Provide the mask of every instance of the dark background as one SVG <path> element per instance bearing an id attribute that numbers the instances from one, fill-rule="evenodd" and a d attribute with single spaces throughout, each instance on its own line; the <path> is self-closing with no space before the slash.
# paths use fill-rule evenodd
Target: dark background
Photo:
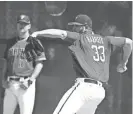
<path id="1" fill-rule="evenodd" d="M 32 28 L 31 32 L 48 28 L 54 28 L 67 29 L 67 23 L 74 20 L 74 19 L 77 14 L 84 13 L 88 15 L 92 18 L 93 22 L 93 28 L 95 32 L 104 35 L 111 35 L 122 36 L 132 38 L 132 2 L 111 2 L 107 1 L 101 2 L 103 1 L 97 2 L 82 2 L 78 1 L 72 2 L 74 1 L 67 2 L 67 8 L 63 15 L 59 17 L 54 17 L 49 15 L 45 8 L 44 2 L 15 2 L 0 2 L 0 57 L 2 58 L 6 46 L 4 40 L 10 38 L 16 34 L 16 19 L 17 15 L 22 14 L 26 14 L 30 16 L 32 21 Z M 59 101 L 62 96 L 66 91 L 66 90 L 70 88 L 74 81 L 76 76 L 73 70 L 72 65 L 72 60 L 67 48 L 68 44 L 62 41 L 46 40 L 41 40 L 43 45 L 44 45 L 47 58 L 47 60 L 44 64 L 44 67 L 39 78 L 38 78 L 36 86 L 36 98 L 34 112 L 33 114 L 51 114 L 54 110 Z M 122 74 L 116 72 L 116 65 L 118 64 L 120 55 L 119 50 L 114 52 L 111 58 L 110 71 L 110 78 L 109 82 L 110 86 L 105 99 L 98 108 L 96 114 L 132 114 L 132 62 L 130 57 L 128 64 L 128 71 Z M 1 104 L 0 102 L 1 109 L 2 113 L 2 106 L 3 92 L 1 92 Z M 0 60 L 0 68 L 2 71 L 2 60 Z M 20 111 L 16 110 L 16 114 Z"/>

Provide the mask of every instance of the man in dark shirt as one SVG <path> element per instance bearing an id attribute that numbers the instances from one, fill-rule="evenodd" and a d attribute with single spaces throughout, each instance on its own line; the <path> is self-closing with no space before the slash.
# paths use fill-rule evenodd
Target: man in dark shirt
<path id="1" fill-rule="evenodd" d="M 85 114 L 94 114 L 98 105 L 101 103 L 105 96 L 105 90 L 104 85 L 108 82 L 109 78 L 109 66 L 111 51 L 111 45 L 119 46 L 119 47 L 123 48 L 123 56 L 121 61 L 117 68 L 117 71 L 121 73 L 127 70 L 126 64 L 127 64 L 129 56 L 130 56 L 132 48 L 132 42 L 133 41 L 128 38 L 121 37 L 107 36 L 104 37 L 100 35 L 96 34 L 92 31 L 92 20 L 86 15 L 81 15 L 83 14 L 79 15 L 75 18 L 75 22 L 68 23 L 68 25 L 73 25 L 73 32 L 63 30 L 55 29 L 50 29 L 39 31 L 36 32 L 32 34 L 33 37 L 38 36 L 42 36 L 50 38 L 60 38 L 66 41 L 71 41 L 72 45 L 68 47 L 72 56 L 74 69 L 76 72 L 78 78 L 77 78 L 75 83 L 73 87 L 68 90 L 62 98 L 59 103 L 53 114 L 76 114 L 80 113 Z"/>
<path id="2" fill-rule="evenodd" d="M 33 48 L 30 41 L 33 40 L 33 36 L 32 38 L 29 33 L 29 29 L 31 28 L 31 25 L 29 17 L 26 15 L 19 15 L 17 21 L 17 30 L 18 36 L 15 37 L 8 40 L 7 41 L 7 48 L 5 52 L 4 58 L 6 59 L 7 63 L 4 68 L 4 73 L 5 71 L 3 78 L 3 87 L 5 88 L 5 92 L 3 108 L 3 114 L 14 114 L 15 109 L 17 105 L 18 104 L 19 104 L 20 112 L 20 114 L 32 114 L 33 109 L 34 105 L 35 97 L 35 85 L 36 79 L 39 75 L 40 72 L 43 67 L 43 61 L 46 60 L 45 54 L 43 48 L 43 47 L 39 41 L 38 39 L 38 43 L 34 45 L 40 48 Z M 35 57 L 31 56 L 31 52 L 35 51 L 38 52 L 38 55 L 37 52 Z M 28 51 L 29 55 L 27 53 Z"/>

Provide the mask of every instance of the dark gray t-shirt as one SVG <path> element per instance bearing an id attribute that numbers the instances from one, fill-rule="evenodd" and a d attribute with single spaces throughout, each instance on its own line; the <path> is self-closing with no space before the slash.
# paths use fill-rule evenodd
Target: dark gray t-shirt
<path id="1" fill-rule="evenodd" d="M 36 51 L 40 51 L 40 55 L 36 57 L 34 61 L 28 61 L 25 54 L 25 48 L 28 43 L 27 40 L 18 40 L 18 38 L 12 38 L 14 39 L 9 39 L 7 42 L 7 48 L 5 52 L 5 57 L 7 61 L 7 76 L 29 76 L 33 73 L 34 67 L 34 63 L 37 61 L 41 61 L 46 60 L 45 54 L 43 49 L 43 52 L 42 50 L 38 50 Z M 42 46 L 41 44 L 40 42 L 40 46 Z"/>

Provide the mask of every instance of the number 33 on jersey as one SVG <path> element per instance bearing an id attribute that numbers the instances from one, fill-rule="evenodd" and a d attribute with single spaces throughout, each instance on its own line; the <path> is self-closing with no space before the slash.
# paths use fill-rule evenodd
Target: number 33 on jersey
<path id="1" fill-rule="evenodd" d="M 100 62 L 98 61 L 105 62 L 105 50 L 104 46 L 100 45 L 102 46 L 93 45 L 90 47 L 94 50 L 94 54 L 93 57 L 94 61 Z"/>

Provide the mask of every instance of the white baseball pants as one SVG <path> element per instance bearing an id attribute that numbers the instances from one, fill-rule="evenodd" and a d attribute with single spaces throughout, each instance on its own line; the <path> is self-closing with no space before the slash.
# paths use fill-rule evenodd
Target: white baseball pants
<path id="1" fill-rule="evenodd" d="M 83 81 L 83 78 L 78 78 L 75 83 L 74 86 L 67 91 L 62 98 L 56 108 L 54 112 L 52 113 L 55 114 L 94 114 L 97 108 L 97 107 L 105 97 L 105 91 L 101 84 L 102 83 L 97 84 L 89 83 Z"/>
<path id="2" fill-rule="evenodd" d="M 3 106 L 3 114 L 14 114 L 17 104 L 19 104 L 20 112 L 20 114 L 32 114 L 33 109 L 34 105 L 35 95 L 35 81 L 31 84 L 27 90 L 25 90 L 19 87 L 20 83 L 19 81 L 10 81 L 10 85 L 9 83 L 10 87 L 9 88 L 5 90 L 4 102 L 2 103 L 4 103 Z"/>

